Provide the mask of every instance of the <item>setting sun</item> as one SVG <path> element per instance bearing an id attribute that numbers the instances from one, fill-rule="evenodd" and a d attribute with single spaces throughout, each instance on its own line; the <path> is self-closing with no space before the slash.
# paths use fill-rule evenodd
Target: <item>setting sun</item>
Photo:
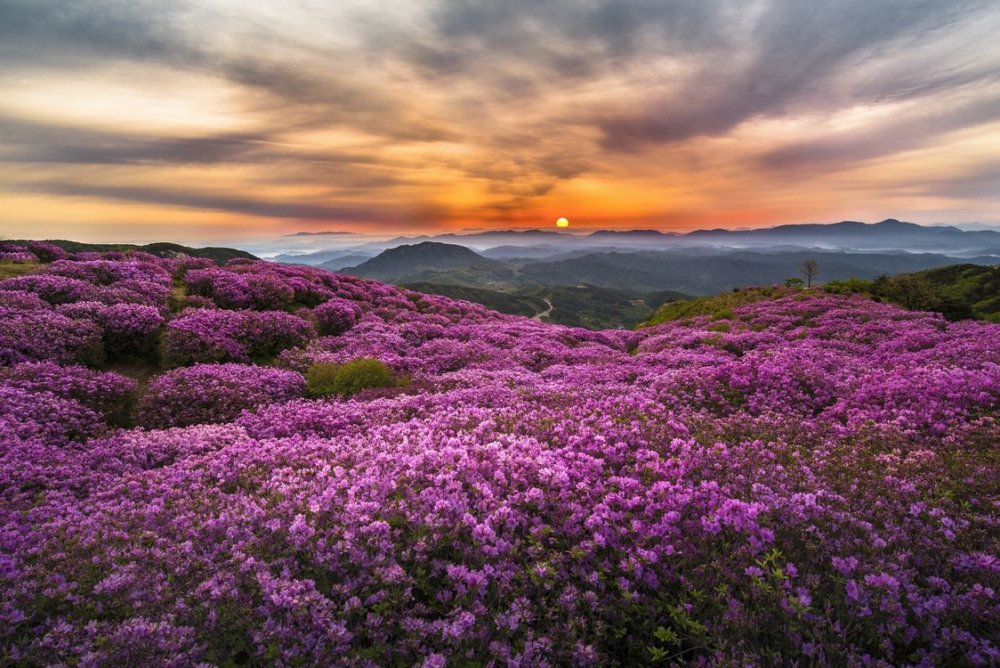
<path id="1" fill-rule="evenodd" d="M 560 217 L 556 222 L 556 226 L 559 228 L 569 228 L 569 220 L 564 217 Z"/>

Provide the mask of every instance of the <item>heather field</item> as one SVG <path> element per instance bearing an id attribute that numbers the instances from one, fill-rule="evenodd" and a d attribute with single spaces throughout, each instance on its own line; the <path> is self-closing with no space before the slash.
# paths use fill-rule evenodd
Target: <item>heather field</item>
<path id="1" fill-rule="evenodd" d="M 1000 660 L 1000 324 L 947 320 L 854 296 L 785 289 L 705 315 L 683 314 L 647 329 L 594 331 L 556 326 L 318 269 L 237 259 L 220 268 L 207 259 L 157 257 L 143 252 L 70 254 L 46 244 L 0 246 L 0 390 L 0 665 L 24 666 L 470 666 L 799 665 L 803 666 L 996 665 Z"/>

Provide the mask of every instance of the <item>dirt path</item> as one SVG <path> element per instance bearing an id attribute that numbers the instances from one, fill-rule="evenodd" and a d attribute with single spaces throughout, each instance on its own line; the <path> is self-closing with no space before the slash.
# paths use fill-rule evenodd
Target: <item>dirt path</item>
<path id="1" fill-rule="evenodd" d="M 544 298 L 543 300 L 548 306 L 547 310 L 539 313 L 532 317 L 533 320 L 540 321 L 544 318 L 549 317 L 553 310 L 553 305 L 549 298 Z"/>

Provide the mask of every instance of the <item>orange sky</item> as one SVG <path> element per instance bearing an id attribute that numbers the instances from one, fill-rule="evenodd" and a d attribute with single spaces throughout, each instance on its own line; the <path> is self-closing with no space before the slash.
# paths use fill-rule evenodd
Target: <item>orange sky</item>
<path id="1" fill-rule="evenodd" d="M 552 225 L 566 215 L 575 227 L 683 229 L 897 218 L 918 222 L 1000 222 L 1000 7 L 990 2 L 929 2 L 861 0 L 756 2 L 577 0 L 314 2 L 42 0 L 7 0 L 0 13 L 0 236 L 93 240 L 235 240 L 309 230 L 334 230 L 386 234 Z"/>

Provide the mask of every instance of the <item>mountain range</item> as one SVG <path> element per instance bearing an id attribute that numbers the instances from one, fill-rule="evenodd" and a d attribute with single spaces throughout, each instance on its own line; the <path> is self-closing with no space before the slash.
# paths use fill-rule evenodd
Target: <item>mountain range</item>
<path id="1" fill-rule="evenodd" d="M 509 230 L 402 237 L 387 240 L 341 245 L 305 254 L 287 254 L 272 258 L 280 262 L 309 265 L 486 304 L 499 311 L 524 315 L 545 314 L 545 319 L 566 324 L 598 327 L 635 325 L 666 300 L 719 293 L 754 285 L 772 285 L 799 276 L 803 260 L 812 259 L 819 263 L 821 282 L 852 278 L 866 279 L 963 263 L 994 265 L 1000 263 L 1000 231 L 926 226 L 889 219 L 873 224 L 851 221 L 824 225 L 799 224 L 749 230 L 712 229 L 681 233 L 647 230 L 598 230 L 587 234 L 554 230 Z"/>
<path id="2" fill-rule="evenodd" d="M 461 245 L 494 259 L 541 259 L 578 251 L 661 250 L 775 249 L 780 247 L 870 252 L 875 251 L 902 251 L 939 253 L 956 257 L 995 256 L 1000 260 L 1000 230 L 992 229 L 965 230 L 952 226 L 928 226 L 888 219 L 877 223 L 846 221 L 830 224 L 795 224 L 748 230 L 711 229 L 682 233 L 653 230 L 600 230 L 584 233 L 555 230 L 509 230 L 415 236 L 369 241 L 354 236 L 348 241 L 330 237 L 330 248 L 312 252 L 286 253 L 271 258 L 278 262 L 312 265 L 330 264 L 331 270 L 347 266 L 342 260 L 373 257 L 385 250 L 403 245 L 431 242 Z"/>
<path id="3" fill-rule="evenodd" d="M 621 290 L 637 296 L 660 290 L 673 290 L 692 295 L 707 295 L 749 285 L 770 285 L 798 275 L 803 260 L 813 259 L 819 262 L 821 279 L 874 278 L 880 275 L 916 271 L 954 264 L 955 257 L 929 253 L 871 253 L 819 250 L 731 250 L 714 254 L 687 254 L 683 250 L 661 251 L 619 251 L 587 253 L 559 259 L 491 259 L 462 246 L 431 241 L 393 248 L 356 266 L 341 269 L 345 273 L 392 283 L 436 283 L 511 291 L 525 286 L 542 285 L 564 287 L 582 285 Z M 995 264 L 995 257 L 979 256 L 965 261 L 985 265 Z"/>

